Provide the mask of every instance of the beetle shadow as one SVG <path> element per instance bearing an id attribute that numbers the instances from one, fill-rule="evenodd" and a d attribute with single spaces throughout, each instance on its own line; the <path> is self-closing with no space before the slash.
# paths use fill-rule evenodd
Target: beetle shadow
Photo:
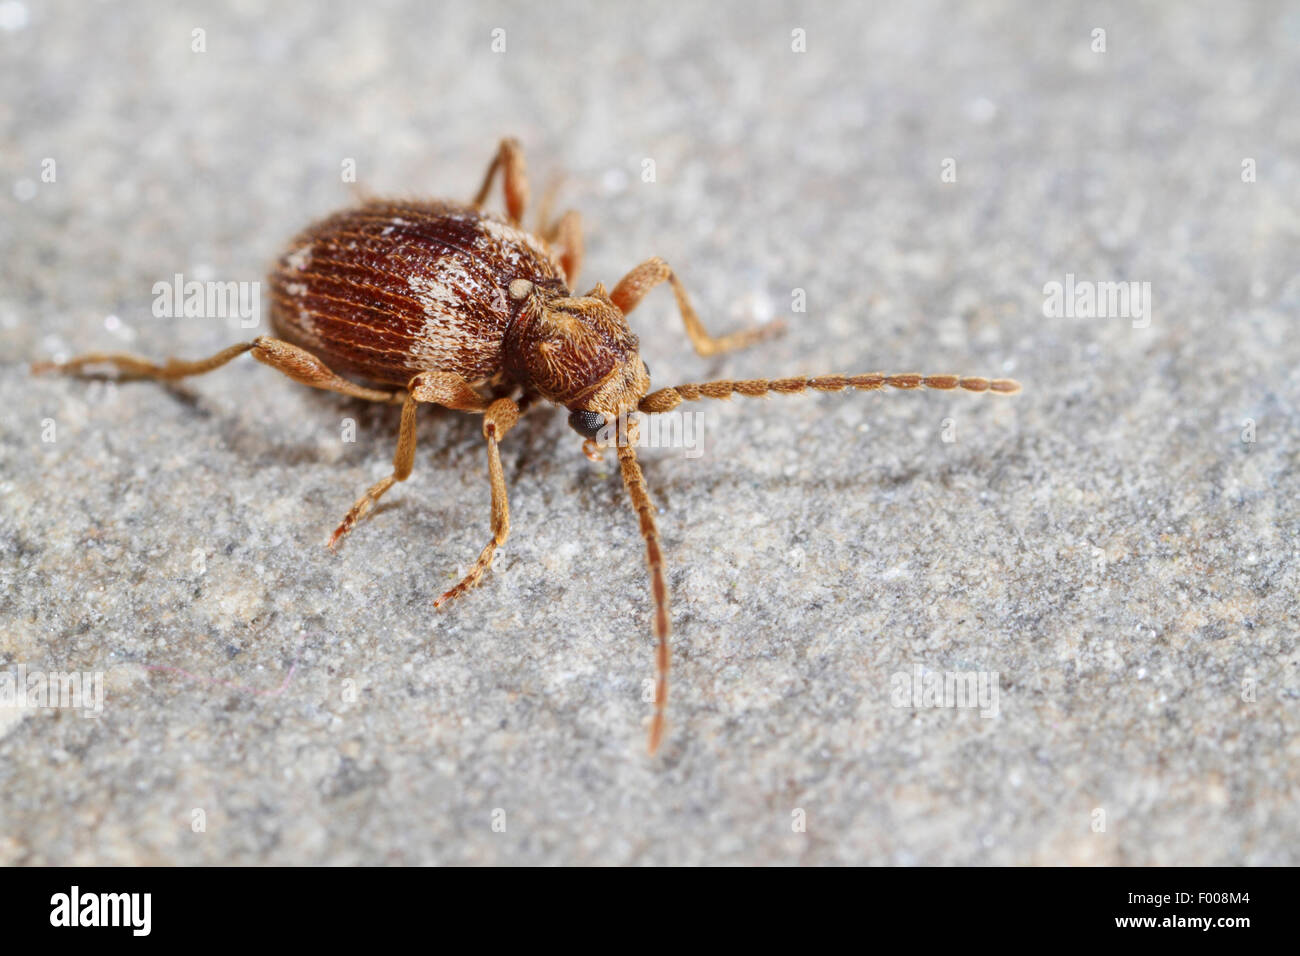
<path id="1" fill-rule="evenodd" d="M 82 379 L 111 381 L 147 388 L 159 388 L 197 420 L 211 424 L 227 454 L 254 465 L 291 467 L 336 465 L 341 469 L 367 468 L 377 461 L 390 461 L 396 451 L 402 406 L 316 390 L 304 409 L 310 420 L 299 419 L 287 434 L 282 423 L 256 427 L 238 410 L 217 405 L 210 396 L 186 382 L 122 382 L 109 375 L 84 375 Z M 416 460 L 412 478 L 437 471 L 440 460 L 453 460 L 458 467 L 470 462 L 482 469 L 486 489 L 486 444 L 482 436 L 482 416 L 424 403 L 417 410 Z M 502 460 L 511 486 L 549 460 L 558 428 L 552 407 L 543 401 L 526 413 L 501 444 Z M 381 499 L 371 512 L 372 517 L 403 505 L 403 497 Z M 335 458 L 327 449 L 330 442 L 353 446 Z M 359 491 L 354 487 L 340 490 L 341 499 Z"/>
<path id="2" fill-rule="evenodd" d="M 400 417 L 400 406 L 368 401 L 347 396 L 318 392 L 320 418 L 316 417 L 317 402 L 312 402 L 312 420 L 299 419 L 291 433 L 284 432 L 282 423 L 251 428 L 246 417 L 226 408 L 216 407 L 201 393 L 182 383 L 158 383 L 170 396 L 198 419 L 214 423 L 224 445 L 233 454 L 249 462 L 289 466 L 329 463 L 329 456 L 322 449 L 330 441 L 357 445 L 359 456 L 384 455 L 391 457 L 396 446 Z M 350 421 L 355 438 L 345 439 L 342 427 Z M 384 436 L 391 433 L 386 452 L 383 450 Z M 338 412 L 332 421 L 327 411 L 332 407 Z"/>

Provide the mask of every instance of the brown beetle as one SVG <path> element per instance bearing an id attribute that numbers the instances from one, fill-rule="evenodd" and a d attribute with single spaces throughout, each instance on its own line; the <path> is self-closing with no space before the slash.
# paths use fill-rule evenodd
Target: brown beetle
<path id="1" fill-rule="evenodd" d="M 669 282 L 694 350 L 705 357 L 752 343 L 778 330 L 777 325 L 715 338 L 706 332 L 675 273 L 658 257 L 639 264 L 608 291 L 601 283 L 582 296 L 572 292 L 583 254 L 578 215 L 571 211 L 532 234 L 520 228 L 528 194 L 522 151 L 514 139 L 502 142 L 472 203 L 371 201 L 328 217 L 299 235 L 270 275 L 272 337 L 263 336 L 194 362 L 170 359 L 162 366 L 132 355 L 91 353 L 59 364 L 39 363 L 32 370 L 76 373 L 95 363 L 114 366 L 120 379 L 174 380 L 214 370 L 244 352 L 304 384 L 369 400 L 403 405 L 393 472 L 359 497 L 328 541 L 331 549 L 391 486 L 409 477 L 414 459 L 416 406 L 426 402 L 483 414 L 491 490 L 491 538 L 466 576 L 434 602 L 438 607 L 478 584 L 510 529 L 499 442 L 538 398 L 569 409 L 569 423 L 584 439 L 584 450 L 594 458 L 611 425 L 637 413 L 665 412 L 688 400 L 822 391 L 932 388 L 1011 394 L 1020 388 L 1014 380 L 938 375 L 880 373 L 686 384 L 650 392 L 650 376 L 625 318 L 654 286 Z M 669 665 L 669 602 L 655 514 L 635 452 L 635 418 L 615 439 L 622 478 L 639 518 L 651 581 L 657 649 L 654 709 L 648 747 L 655 753 L 662 737 Z M 499 171 L 503 176 L 507 219 L 487 214 L 481 208 Z"/>

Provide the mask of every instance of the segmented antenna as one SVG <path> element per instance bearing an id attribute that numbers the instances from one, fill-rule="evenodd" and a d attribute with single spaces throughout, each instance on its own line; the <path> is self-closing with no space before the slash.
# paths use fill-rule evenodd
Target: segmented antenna
<path id="1" fill-rule="evenodd" d="M 961 389 L 972 392 L 988 392 L 1004 395 L 1014 394 L 1020 390 L 1019 382 L 1009 379 L 993 379 L 952 375 L 923 375 L 919 373 L 893 374 L 879 372 L 853 376 L 839 375 L 731 381 L 725 380 L 694 384 L 685 384 L 658 390 L 642 399 L 638 407 L 641 412 L 656 413 L 671 410 L 684 402 L 705 398 L 726 400 L 733 396 L 760 397 L 769 394 L 795 394 L 810 390 L 826 392 L 839 392 L 847 389 L 866 391 L 879 390 L 887 387 L 904 390 L 920 389 L 947 390 Z"/>

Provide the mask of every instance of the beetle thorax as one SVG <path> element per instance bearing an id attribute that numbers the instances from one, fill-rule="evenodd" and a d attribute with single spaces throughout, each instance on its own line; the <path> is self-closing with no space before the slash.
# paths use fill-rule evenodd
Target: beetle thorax
<path id="1" fill-rule="evenodd" d="M 639 354 L 639 341 L 601 284 L 583 296 L 570 296 L 565 292 L 540 289 L 523 280 L 512 283 L 508 294 L 522 305 L 505 339 L 506 364 L 514 379 L 550 401 L 573 410 L 587 410 L 613 416 L 633 408 L 649 389 L 649 378 Z"/>

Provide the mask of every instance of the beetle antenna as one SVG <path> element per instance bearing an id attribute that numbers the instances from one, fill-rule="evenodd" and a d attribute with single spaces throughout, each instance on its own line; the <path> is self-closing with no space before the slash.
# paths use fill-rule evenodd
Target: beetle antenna
<path id="1" fill-rule="evenodd" d="M 657 751 L 661 741 L 664 727 L 664 714 L 668 690 L 667 680 L 670 663 L 669 637 L 671 630 L 668 593 L 665 578 L 661 545 L 654 510 L 632 440 L 618 445 L 617 449 L 623 481 L 639 518 L 640 531 L 645 543 L 647 564 L 650 576 L 654 607 L 653 632 L 657 641 L 654 710 L 648 741 L 648 749 L 651 755 Z"/>
<path id="2" fill-rule="evenodd" d="M 1020 390 L 1020 385 L 1016 380 L 948 375 L 924 375 L 917 373 L 891 374 L 880 372 L 852 376 L 838 375 L 733 381 L 721 380 L 705 383 L 687 384 L 661 389 L 646 396 L 640 402 L 638 408 L 641 412 L 656 413 L 671 410 L 683 402 L 705 398 L 728 400 L 735 394 L 751 397 L 761 397 L 769 393 L 795 394 L 810 390 L 826 392 L 839 392 L 847 389 L 866 391 L 880 390 L 886 387 L 904 390 L 920 389 L 949 390 L 961 389 L 971 392 L 988 392 L 1004 395 L 1014 394 Z"/>

